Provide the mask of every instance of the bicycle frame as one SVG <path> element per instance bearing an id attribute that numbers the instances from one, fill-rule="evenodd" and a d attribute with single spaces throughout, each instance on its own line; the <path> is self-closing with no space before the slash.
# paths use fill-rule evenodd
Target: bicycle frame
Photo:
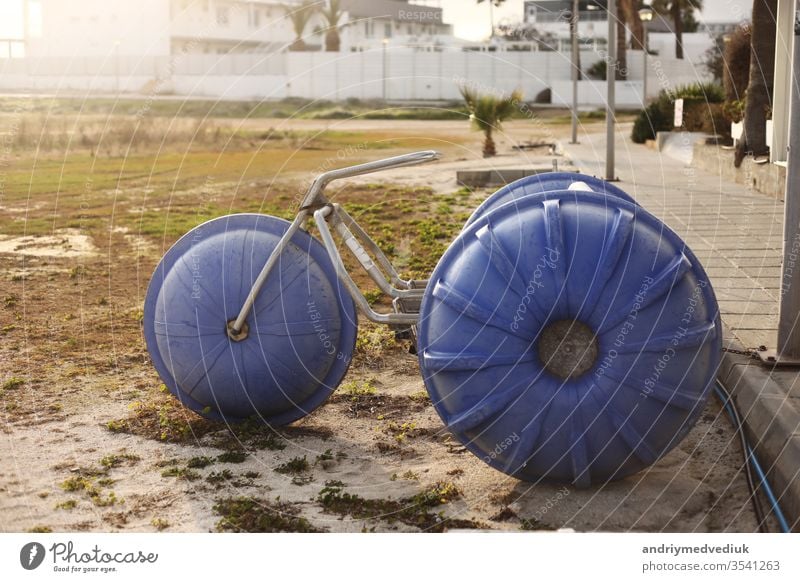
<path id="1" fill-rule="evenodd" d="M 324 245 L 336 270 L 337 275 L 361 312 L 371 321 L 384 324 L 409 326 L 417 323 L 419 315 L 418 308 L 428 280 L 405 280 L 400 277 L 396 269 L 374 241 L 340 205 L 329 202 L 324 193 L 326 187 L 333 181 L 390 169 L 430 162 L 439 158 L 438 151 L 426 150 L 329 171 L 319 175 L 311 184 L 291 225 L 279 240 L 254 283 L 235 321 L 228 326 L 228 336 L 235 341 L 241 341 L 247 334 L 244 323 L 262 287 L 281 254 L 297 231 L 305 228 L 312 213 Z M 379 313 L 373 310 L 366 298 L 347 270 L 333 235 L 331 227 L 382 292 L 393 298 L 395 313 Z"/>

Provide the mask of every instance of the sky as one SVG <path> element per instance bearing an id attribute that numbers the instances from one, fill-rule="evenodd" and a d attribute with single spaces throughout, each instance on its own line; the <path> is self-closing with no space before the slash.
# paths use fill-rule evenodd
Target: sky
<path id="1" fill-rule="evenodd" d="M 488 0 L 480 4 L 473 0 L 423 0 L 419 2 L 434 5 L 441 5 L 444 11 L 444 20 L 454 25 L 454 35 L 472 40 L 480 40 L 488 36 L 490 29 Z M 747 15 L 752 4 L 751 0 L 704 0 L 705 7 L 703 18 L 710 22 L 729 20 L 733 14 Z M 0 38 L 21 38 L 22 0 L 0 0 Z M 518 21 L 522 19 L 524 0 L 506 0 L 502 6 L 494 9 L 495 22 Z"/>

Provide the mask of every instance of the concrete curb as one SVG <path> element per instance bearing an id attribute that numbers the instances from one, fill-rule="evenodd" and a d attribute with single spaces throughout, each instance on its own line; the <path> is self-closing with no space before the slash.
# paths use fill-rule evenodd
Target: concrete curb
<path id="1" fill-rule="evenodd" d="M 746 356 L 724 352 L 718 378 L 732 394 L 744 422 L 747 435 L 770 482 L 786 518 L 794 532 L 800 532 L 800 412 L 786 387 L 782 386 L 781 380 L 791 377 L 793 385 L 799 371 L 770 369 L 759 362 Z M 726 331 L 726 347 L 739 350 L 745 349 Z"/>

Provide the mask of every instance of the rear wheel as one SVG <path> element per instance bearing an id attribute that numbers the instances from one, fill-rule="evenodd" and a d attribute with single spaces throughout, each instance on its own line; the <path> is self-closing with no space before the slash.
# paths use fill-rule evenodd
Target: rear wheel
<path id="1" fill-rule="evenodd" d="M 483 215 L 459 235 L 435 268 L 422 303 L 418 335 L 419 360 L 426 386 L 436 409 L 451 432 L 471 451 L 495 468 L 529 482 L 545 479 L 585 486 L 627 476 L 655 462 L 683 439 L 703 409 L 721 357 L 721 330 L 716 299 L 700 263 L 678 236 L 645 210 L 622 199 L 587 192 L 561 191 L 524 197 Z"/>

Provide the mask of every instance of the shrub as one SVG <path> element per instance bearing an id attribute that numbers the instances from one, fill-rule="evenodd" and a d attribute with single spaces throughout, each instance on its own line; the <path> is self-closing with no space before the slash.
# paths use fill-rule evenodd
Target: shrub
<path id="1" fill-rule="evenodd" d="M 586 73 L 589 78 L 597 80 L 607 80 L 607 63 L 604 59 L 599 61 L 595 62 L 592 66 L 587 69 Z"/>
<path id="2" fill-rule="evenodd" d="M 649 139 L 655 139 L 656 132 L 671 130 L 673 123 L 672 103 L 667 99 L 662 99 L 659 95 L 659 98 L 652 102 L 642 111 L 639 114 L 634 122 L 631 139 L 636 143 L 643 143 Z"/>
<path id="3" fill-rule="evenodd" d="M 673 129 L 674 109 L 674 100 L 679 98 L 684 99 L 684 128 L 689 131 L 705 131 L 711 133 L 719 133 L 725 126 L 722 104 L 724 100 L 724 93 L 721 86 L 715 83 L 699 83 L 680 87 L 671 92 L 661 91 L 656 99 L 640 112 L 634 123 L 631 137 L 635 143 L 643 143 L 649 139 L 655 139 L 656 133 L 660 131 L 668 131 Z"/>

